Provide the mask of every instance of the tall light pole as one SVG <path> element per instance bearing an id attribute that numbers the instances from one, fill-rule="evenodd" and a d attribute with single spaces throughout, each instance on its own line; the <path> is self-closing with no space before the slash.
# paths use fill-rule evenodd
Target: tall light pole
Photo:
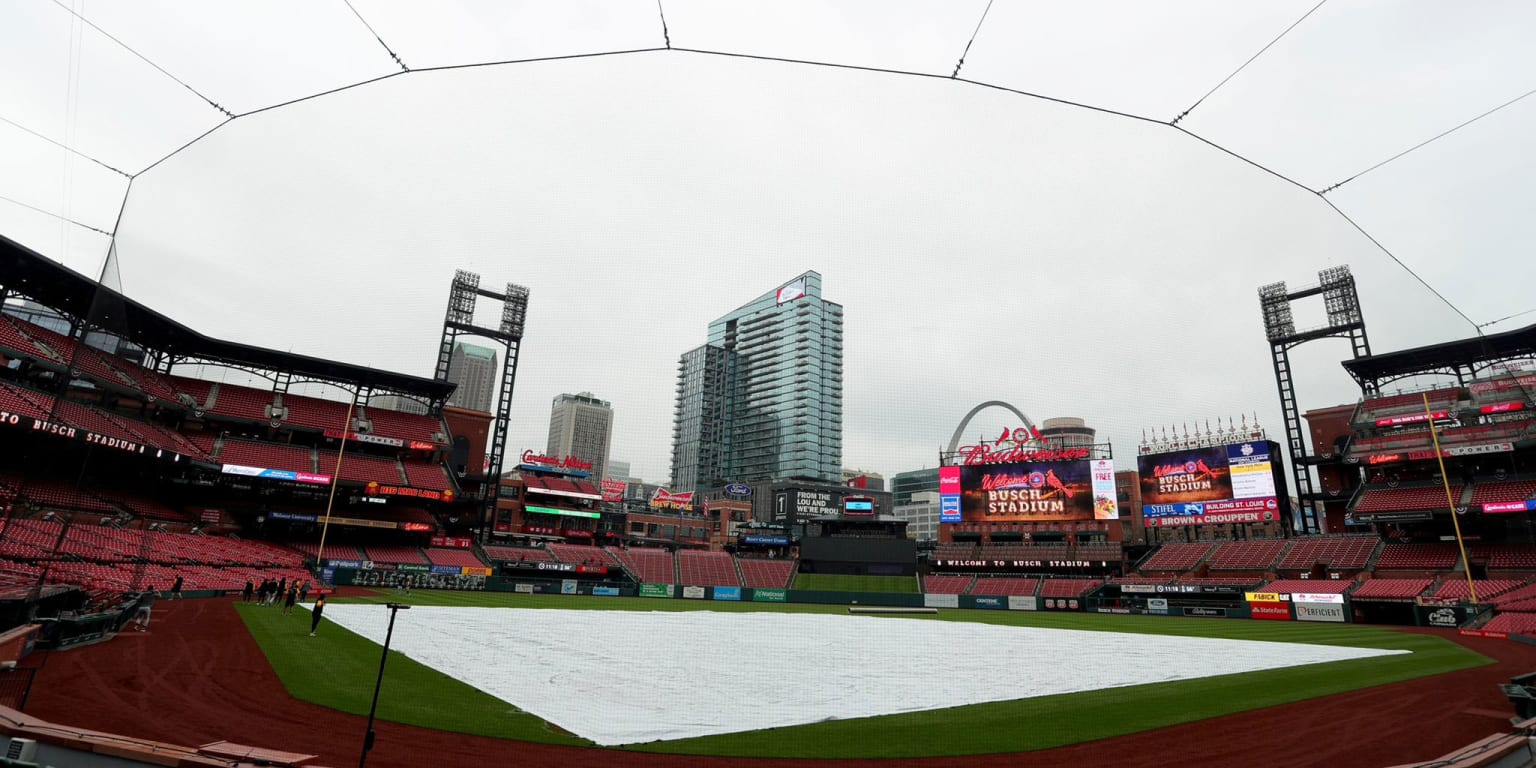
<path id="1" fill-rule="evenodd" d="M 367 754 L 372 749 L 375 740 L 374 723 L 379 698 L 395 620 L 399 610 L 410 609 L 410 605 L 398 603 L 386 603 L 386 607 L 390 610 L 390 617 L 382 652 L 378 676 L 368 718 L 365 738 L 359 760 L 359 768 L 365 768 Z"/>

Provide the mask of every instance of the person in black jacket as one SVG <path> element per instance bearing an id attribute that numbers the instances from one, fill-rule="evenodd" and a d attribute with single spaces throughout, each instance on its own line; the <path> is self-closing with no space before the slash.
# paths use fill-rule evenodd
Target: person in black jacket
<path id="1" fill-rule="evenodd" d="M 180 599 L 184 581 L 182 576 L 178 574 L 173 583 L 170 592 L 170 599 Z"/>
<path id="2" fill-rule="evenodd" d="M 310 637 L 314 637 L 322 619 L 323 610 L 325 605 L 325 597 L 322 595 L 317 598 L 312 608 L 312 623 Z"/>

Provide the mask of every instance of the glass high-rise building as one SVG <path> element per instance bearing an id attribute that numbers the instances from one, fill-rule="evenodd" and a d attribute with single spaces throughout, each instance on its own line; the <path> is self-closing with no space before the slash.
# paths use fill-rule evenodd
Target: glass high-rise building
<path id="1" fill-rule="evenodd" d="M 802 274 L 709 324 L 708 343 L 682 354 L 679 365 L 672 465 L 672 487 L 682 491 L 716 487 L 725 483 L 785 479 L 837 482 L 840 478 L 842 451 L 842 306 L 822 299 L 820 275 L 813 271 Z"/>
<path id="2" fill-rule="evenodd" d="M 939 471 L 936 467 L 898 473 L 892 476 L 889 486 L 893 494 L 893 502 L 898 507 L 913 503 L 914 494 L 928 492 L 937 493 L 939 489 L 938 479 Z"/>

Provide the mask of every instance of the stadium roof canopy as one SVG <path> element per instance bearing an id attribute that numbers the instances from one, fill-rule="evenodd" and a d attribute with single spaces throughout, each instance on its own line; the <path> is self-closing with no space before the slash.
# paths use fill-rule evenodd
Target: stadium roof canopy
<path id="1" fill-rule="evenodd" d="M 156 350 L 172 356 L 269 371 L 282 371 L 307 378 L 416 395 L 438 400 L 446 398 L 456 386 L 452 383 L 257 347 L 208 337 L 0 234 L 0 285 L 69 317 L 86 320 L 91 327 L 117 335 L 147 349 Z"/>
<path id="2" fill-rule="evenodd" d="M 1341 364 L 1358 381 L 1381 382 L 1420 373 L 1449 370 L 1472 370 L 1480 364 L 1529 355 L 1536 353 L 1536 323 L 1520 329 L 1363 357 L 1345 361 Z"/>

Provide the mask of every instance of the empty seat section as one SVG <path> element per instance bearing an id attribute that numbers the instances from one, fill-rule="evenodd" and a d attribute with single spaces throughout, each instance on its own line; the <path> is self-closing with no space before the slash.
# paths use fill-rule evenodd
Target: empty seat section
<path id="1" fill-rule="evenodd" d="M 42 394 L 29 391 L 0 382 L 0 409 L 14 414 L 18 414 L 38 419 L 48 419 L 48 407 L 40 405 L 37 396 Z M 46 402 L 51 406 L 52 398 L 47 396 Z"/>
<path id="2" fill-rule="evenodd" d="M 359 561 L 367 559 L 359 548 L 355 545 L 331 542 L 328 541 L 325 546 L 325 559 L 346 560 L 355 560 Z M 297 541 L 287 543 L 288 547 L 306 555 L 312 559 L 320 558 L 320 546 L 318 541 Z"/>
<path id="3" fill-rule="evenodd" d="M 87 491 L 81 490 L 65 483 L 49 480 L 34 479 L 24 482 L 18 489 L 17 496 L 26 499 L 36 505 L 68 510 L 79 510 L 114 515 L 120 513 L 112 505 Z"/>
<path id="4" fill-rule="evenodd" d="M 1443 486 L 1435 485 L 1406 488 L 1367 487 L 1353 509 L 1358 512 L 1373 512 L 1407 510 L 1445 509 L 1447 505 L 1446 491 Z M 1463 487 L 1459 484 L 1451 485 L 1451 498 L 1459 501 Z"/>
<path id="5" fill-rule="evenodd" d="M 1470 504 L 1474 507 L 1489 503 L 1512 502 L 1522 501 L 1536 497 L 1536 481 L 1528 480 L 1498 482 L 1500 481 L 1483 480 L 1475 483 Z"/>
<path id="6" fill-rule="evenodd" d="M 488 558 L 499 561 L 521 562 L 549 562 L 554 560 L 552 553 L 545 549 L 537 548 L 501 546 L 488 545 L 483 548 Z"/>
<path id="7" fill-rule="evenodd" d="M 1364 570 L 1380 540 L 1375 535 L 1365 536 L 1342 536 L 1305 537 L 1293 540 L 1291 548 L 1281 559 L 1278 567 L 1283 570 L 1305 570 L 1319 564 L 1338 570 Z"/>
<path id="8" fill-rule="evenodd" d="M 1030 578 L 995 577 L 977 577 L 970 590 L 970 594 L 988 596 L 1033 596 L 1041 580 Z"/>
<path id="9" fill-rule="evenodd" d="M 923 593 L 942 594 L 963 594 L 970 585 L 974 577 L 966 575 L 952 575 L 930 574 L 922 577 L 922 589 Z"/>
<path id="10" fill-rule="evenodd" d="M 1209 542 L 1197 542 L 1193 543 L 1166 543 L 1143 563 L 1140 570 L 1144 572 L 1182 572 L 1195 567 L 1210 551 L 1214 545 Z"/>
<path id="11" fill-rule="evenodd" d="M 485 564 L 471 550 L 451 548 L 428 548 L 423 551 L 432 565 L 484 568 Z"/>
<path id="12" fill-rule="evenodd" d="M 661 550 L 631 548 L 633 549 L 612 551 L 636 579 L 642 582 L 675 584 L 674 559 L 671 553 Z"/>
<path id="13" fill-rule="evenodd" d="M 1518 580 L 1491 579 L 1493 580 L 1474 580 L 1472 586 L 1475 588 L 1479 602 L 1511 592 L 1523 586 L 1523 582 Z M 1470 598 L 1471 590 L 1465 578 L 1449 578 L 1432 594 L 1434 598 L 1451 599 Z"/>
<path id="14" fill-rule="evenodd" d="M 1041 582 L 1040 597 L 1045 598 L 1071 598 L 1080 597 L 1100 585 L 1101 581 L 1094 579 L 1047 578 Z"/>
<path id="15" fill-rule="evenodd" d="M 346 418 L 350 404 L 331 400 L 290 394 L 284 394 L 282 401 L 287 413 L 283 420 L 283 424 L 323 430 L 344 430 L 350 432 L 353 428 Z"/>
<path id="16" fill-rule="evenodd" d="M 683 550 L 677 553 L 677 561 L 680 583 L 685 586 L 740 586 L 741 581 L 736 572 L 733 558 L 729 553 L 693 550 Z"/>
<path id="17" fill-rule="evenodd" d="M 1474 558 L 1485 559 L 1488 567 L 1494 569 L 1507 569 L 1536 570 L 1536 545 L 1474 545 L 1470 554 Z"/>
<path id="18" fill-rule="evenodd" d="M 225 383 L 214 384 L 210 394 L 214 404 L 208 413 L 221 416 L 265 422 L 270 421 L 266 408 L 273 404 L 274 396 L 272 391 L 260 390 Z"/>
<path id="19" fill-rule="evenodd" d="M 291 471 L 313 473 L 315 469 L 311 449 L 282 444 L 255 442 L 225 438 L 218 459 L 222 464 L 258 467 Z"/>
<path id="20" fill-rule="evenodd" d="M 367 483 L 376 482 L 386 485 L 399 486 L 404 482 L 398 461 L 394 460 L 351 453 L 350 451 L 342 455 L 338 480 Z M 330 474 L 336 472 L 338 454 L 334 451 L 318 451 L 320 474 Z"/>
<path id="21" fill-rule="evenodd" d="M 1503 613 L 1493 617 L 1487 624 L 1480 628 L 1484 631 L 1531 635 L 1536 633 L 1536 613 Z"/>
<path id="22" fill-rule="evenodd" d="M 369 545 L 364 548 L 367 559 L 376 562 L 391 563 L 428 564 L 417 547 L 393 545 Z"/>
<path id="23" fill-rule="evenodd" d="M 1221 570 L 1266 570 L 1273 566 L 1285 547 L 1285 541 L 1273 540 L 1271 541 L 1240 541 L 1226 542 L 1219 545 L 1208 561 L 1210 568 Z"/>
<path id="24" fill-rule="evenodd" d="M 1281 579 L 1260 587 L 1257 591 L 1268 593 L 1287 594 L 1299 593 L 1326 594 L 1343 594 L 1357 583 L 1352 580 L 1345 580 L 1321 579 L 1313 580 L 1291 579 Z"/>
<path id="25" fill-rule="evenodd" d="M 402 464 L 406 472 L 407 484 L 412 487 L 435 490 L 447 490 L 451 488 L 443 465 L 424 462 L 406 461 Z"/>
<path id="26" fill-rule="evenodd" d="M 36 339 L 26 332 L 26 328 L 36 327 L 10 315 L 0 315 L 0 347 L 24 356 L 46 360 L 57 361 L 51 351 L 38 344 Z"/>
<path id="27" fill-rule="evenodd" d="M 438 443 L 437 435 L 444 432 L 441 422 L 436 417 L 407 413 L 369 406 L 364 411 L 364 416 L 372 422 L 372 434 L 405 440 Z"/>
<path id="28" fill-rule="evenodd" d="M 752 588 L 787 588 L 795 572 L 795 561 L 791 560 L 751 558 L 739 558 L 738 561 L 743 577 L 744 586 Z"/>
<path id="29" fill-rule="evenodd" d="M 1459 552 L 1455 545 L 1447 543 L 1421 543 L 1419 544 L 1388 544 L 1383 547 L 1382 554 L 1376 565 L 1377 570 L 1413 570 L 1432 571 L 1451 570 L 1459 561 Z"/>
<path id="30" fill-rule="evenodd" d="M 1433 579 L 1398 579 L 1381 578 L 1364 581 L 1351 595 L 1352 600 L 1411 600 L 1419 596 L 1433 583 Z"/>
<path id="31" fill-rule="evenodd" d="M 963 560 L 975 558 L 977 554 L 977 545 L 969 543 L 938 543 L 932 557 L 939 560 Z"/>
<path id="32" fill-rule="evenodd" d="M 207 406 L 214 383 L 206 380 L 172 376 L 168 377 L 170 386 L 189 397 L 193 401 L 192 408 L 202 411 Z"/>
<path id="33" fill-rule="evenodd" d="M 1444 410 L 1456 404 L 1461 396 L 1461 389 L 1456 387 L 1438 389 L 1427 392 L 1417 392 L 1373 397 L 1365 399 L 1360 406 L 1361 418 L 1375 419 L 1394 414 L 1411 414 L 1424 409 L 1426 396 L 1430 410 Z"/>
<path id="34" fill-rule="evenodd" d="M 558 561 L 566 563 L 581 564 L 600 564 L 622 569 L 623 565 L 610 550 L 593 546 L 559 543 L 548 543 L 547 548 Z"/>

